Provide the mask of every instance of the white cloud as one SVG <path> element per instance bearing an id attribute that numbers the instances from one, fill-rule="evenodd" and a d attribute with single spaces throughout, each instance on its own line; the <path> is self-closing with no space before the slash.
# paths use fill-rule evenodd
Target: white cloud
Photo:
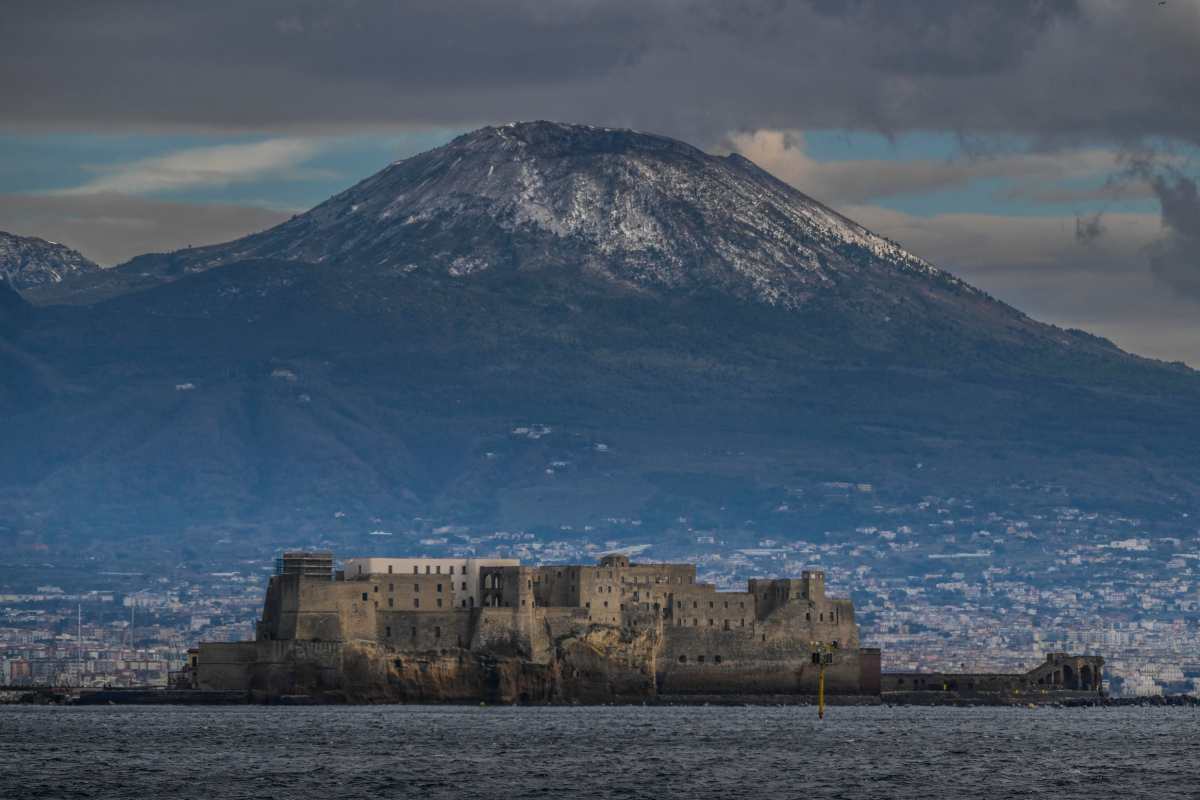
<path id="1" fill-rule="evenodd" d="M 61 196 L 0 194 L 0 230 L 62 242 L 104 266 L 115 264 L 144 253 L 172 251 L 183 247 L 227 241 L 268 228 L 291 217 L 290 211 L 240 205 L 179 203 L 150 198 L 111 194 L 90 194 L 65 197 Z"/>
<path id="2" fill-rule="evenodd" d="M 1159 214 L 1111 213 L 1104 215 L 1105 233 L 1089 245 L 1076 240 L 1074 216 L 1017 216 L 945 213 L 924 217 L 870 205 L 840 207 L 840 211 L 871 229 L 899 242 L 907 249 L 1040 320 L 1105 336 L 1132 353 L 1167 360 L 1181 360 L 1200 368 L 1200 333 L 1195 324 L 1198 304 L 1155 279 L 1148 265 L 1150 248 L 1162 236 Z"/>
<path id="3" fill-rule="evenodd" d="M 967 156 L 942 160 L 875 160 L 817 161 L 808 154 L 803 131 L 761 129 L 731 135 L 726 144 L 728 150 L 740 153 L 768 171 L 818 200 L 834 206 L 846 203 L 861 203 L 886 197 L 963 187 L 977 180 L 1000 178 L 1018 180 L 1018 186 L 1008 192 L 1008 197 L 1045 197 L 1059 181 L 1111 175 L 1123 168 L 1117 150 L 1087 148 L 1056 152 L 1038 152 Z M 1112 189 L 1130 197 L 1131 186 L 1125 184 Z M 1149 186 L 1143 186 L 1143 196 L 1150 196 Z"/>
<path id="4" fill-rule="evenodd" d="M 54 192 L 63 195 L 90 195 L 106 193 L 138 195 L 207 187 L 219 187 L 240 182 L 248 182 L 270 177 L 302 178 L 316 175 L 316 171 L 299 169 L 300 165 L 309 160 L 320 149 L 317 140 L 297 138 L 279 138 L 253 143 L 191 148 L 164 155 L 134 161 L 119 165 L 97 168 L 104 173 L 80 186 Z"/>

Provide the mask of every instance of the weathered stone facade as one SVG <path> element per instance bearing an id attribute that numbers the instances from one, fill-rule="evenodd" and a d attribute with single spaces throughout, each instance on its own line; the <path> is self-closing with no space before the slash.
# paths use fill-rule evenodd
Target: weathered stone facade
<path id="1" fill-rule="evenodd" d="M 1066 653 L 1049 653 L 1042 664 L 1024 673 L 886 673 L 881 676 L 881 690 L 885 700 L 904 703 L 936 704 L 941 702 L 995 704 L 1017 704 L 1052 701 L 1090 696 L 1102 696 L 1104 659 L 1098 656 L 1073 655 Z"/>
<path id="2" fill-rule="evenodd" d="M 255 642 L 201 645 L 196 678 L 200 688 L 249 690 L 267 695 L 314 694 L 353 701 L 434 702 L 623 702 L 699 698 L 801 697 L 815 694 L 823 659 L 827 691 L 832 695 L 879 694 L 879 653 L 861 650 L 851 601 L 826 597 L 822 572 L 805 572 L 800 579 L 751 580 L 746 592 L 717 592 L 715 585 L 698 583 L 694 564 L 632 564 L 623 556 L 607 556 L 598 564 L 530 567 L 512 563 L 436 562 L 437 570 L 418 559 L 359 559 L 337 577 L 283 572 L 271 578 Z"/>

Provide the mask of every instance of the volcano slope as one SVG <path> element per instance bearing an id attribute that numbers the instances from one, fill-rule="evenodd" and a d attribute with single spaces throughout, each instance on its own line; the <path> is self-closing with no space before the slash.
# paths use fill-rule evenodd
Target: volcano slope
<path id="1" fill-rule="evenodd" d="M 62 543 L 109 538 L 234 535 L 259 543 L 446 524 L 508 529 L 590 525 L 613 519 L 640 519 L 642 539 L 681 516 L 712 527 L 754 521 L 758 531 L 854 522 L 852 510 L 821 508 L 808 517 L 771 517 L 780 504 L 803 510 L 816 486 L 870 483 L 877 504 L 956 494 L 1003 503 L 1013 486 L 1044 487 L 1064 504 L 1154 516 L 1195 509 L 1198 492 L 1197 406 L 1200 378 L 1187 368 L 1134 357 L 1096 336 L 1039 323 L 846 219 L 737 156 L 716 157 L 661 136 L 551 123 L 525 123 L 476 131 L 383 171 L 278 227 L 226 244 L 154 255 L 24 292 L 34 304 L 0 338 L 43 378 L 3 378 L 5 445 L 0 454 L 0 525 Z"/>

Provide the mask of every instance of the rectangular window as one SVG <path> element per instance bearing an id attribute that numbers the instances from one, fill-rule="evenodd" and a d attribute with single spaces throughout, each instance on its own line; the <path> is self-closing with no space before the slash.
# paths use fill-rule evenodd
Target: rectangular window
<path id="1" fill-rule="evenodd" d="M 395 591 L 395 587 L 394 583 L 389 583 L 389 592 L 393 592 Z"/>
<path id="2" fill-rule="evenodd" d="M 385 631 L 385 636 L 389 638 L 391 637 L 392 633 L 391 626 L 386 626 Z"/>
<path id="3" fill-rule="evenodd" d="M 430 567 L 429 565 L 425 565 L 425 573 L 426 575 L 430 574 Z"/>
<path id="4" fill-rule="evenodd" d="M 363 592 L 361 596 L 363 601 L 366 601 L 368 598 L 368 593 L 364 592 Z"/>
<path id="5" fill-rule="evenodd" d="M 467 584 L 464 580 L 461 584 L 461 589 L 464 591 L 468 590 L 467 589 Z"/>
<path id="6" fill-rule="evenodd" d="M 420 584 L 414 584 L 414 592 L 418 592 L 419 594 L 420 588 Z"/>
<path id="7" fill-rule="evenodd" d="M 418 567 L 419 566 L 415 565 L 413 567 L 413 574 L 418 574 Z"/>
<path id="8" fill-rule="evenodd" d="M 389 564 L 388 567 L 388 574 L 393 574 L 393 565 Z"/>
<path id="9" fill-rule="evenodd" d="M 440 594 L 443 590 L 443 584 L 440 583 L 436 585 L 436 591 Z"/>
<path id="10" fill-rule="evenodd" d="M 443 607 L 443 603 L 442 598 L 437 598 L 437 607 L 439 608 Z"/>
<path id="11" fill-rule="evenodd" d="M 455 569 L 453 565 L 452 564 L 449 568 L 450 571 L 449 572 L 450 575 L 454 575 L 454 569 Z"/>
<path id="12" fill-rule="evenodd" d="M 389 597 L 388 600 L 388 607 L 390 608 L 394 607 L 394 598 Z"/>
<path id="13" fill-rule="evenodd" d="M 441 567 L 442 566 L 438 565 L 436 567 L 436 574 L 441 574 Z"/>
<path id="14" fill-rule="evenodd" d="M 415 608 L 419 608 L 420 606 L 420 602 L 419 598 L 414 598 L 413 603 L 413 607 Z"/>

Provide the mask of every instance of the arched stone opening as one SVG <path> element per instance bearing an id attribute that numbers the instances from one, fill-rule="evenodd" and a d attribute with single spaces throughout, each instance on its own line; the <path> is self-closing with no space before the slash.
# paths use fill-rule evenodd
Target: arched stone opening
<path id="1" fill-rule="evenodd" d="M 1089 690 L 1094 688 L 1094 678 L 1092 669 L 1089 665 L 1085 664 L 1080 667 L 1079 674 L 1080 689 Z"/>
<path id="2" fill-rule="evenodd" d="M 1067 689 L 1078 689 L 1079 687 L 1077 674 L 1072 666 L 1063 664 L 1063 686 Z"/>

